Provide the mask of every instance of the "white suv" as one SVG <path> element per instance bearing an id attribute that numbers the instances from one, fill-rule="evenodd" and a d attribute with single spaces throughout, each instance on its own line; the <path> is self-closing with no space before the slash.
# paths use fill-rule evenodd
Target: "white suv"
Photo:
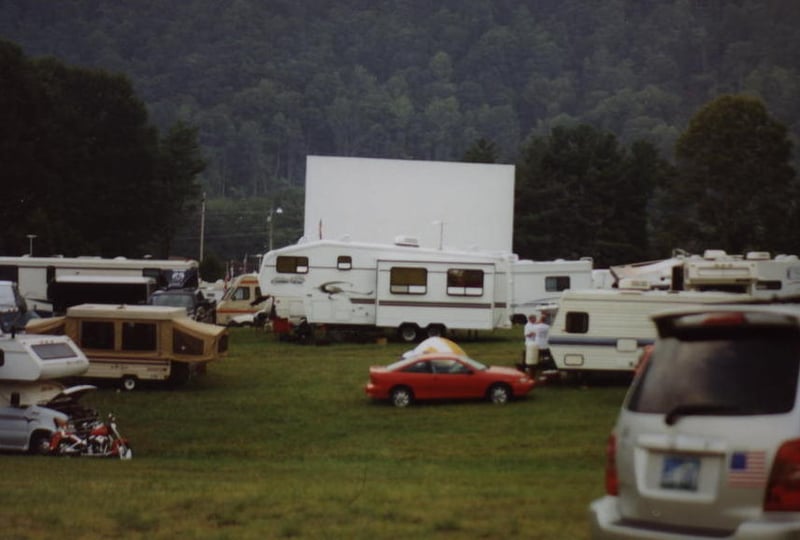
<path id="1" fill-rule="evenodd" d="M 795 539 L 800 538 L 800 404 L 798 398 L 800 371 L 800 305 L 731 305 L 665 313 L 653 317 L 660 333 L 654 351 L 633 382 L 607 444 L 606 495 L 589 505 L 592 538 L 599 539 Z"/>

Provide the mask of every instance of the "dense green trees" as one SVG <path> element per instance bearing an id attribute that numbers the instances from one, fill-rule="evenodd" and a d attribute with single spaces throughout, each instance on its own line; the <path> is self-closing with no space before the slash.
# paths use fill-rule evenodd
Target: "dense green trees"
<path id="1" fill-rule="evenodd" d="M 134 94 L 130 81 L 124 76 L 94 69 L 70 67 L 52 58 L 30 62 L 15 45 L 0 40 L 0 71 L 4 72 L 0 116 L 5 119 L 0 136 L 0 160 L 3 164 L 2 186 L 4 194 L 1 204 L 5 221 L 0 237 L 0 250 L 11 255 L 27 251 L 27 234 L 37 234 L 37 254 L 141 256 L 147 245 L 166 248 L 152 254 L 165 256 L 186 201 L 196 195 L 196 177 L 203 167 L 196 141 L 196 132 L 178 123 L 162 142 L 156 129 L 149 123 L 146 107 Z"/>
<path id="2" fill-rule="evenodd" d="M 664 199 L 672 204 L 671 211 L 666 214 L 661 229 L 671 232 L 673 245 L 696 251 L 715 244 L 738 253 L 749 250 L 764 250 L 776 252 L 793 252 L 797 251 L 798 197 L 800 191 L 794 171 L 790 165 L 791 149 L 786 127 L 768 114 L 762 102 L 751 97 L 726 95 L 712 101 L 693 116 L 686 131 L 681 135 L 676 146 L 677 174 Z"/>
<path id="3" fill-rule="evenodd" d="M 248 241 L 241 223 L 235 232 L 217 231 L 210 246 L 224 259 L 262 251 L 266 211 L 276 200 L 299 200 L 307 154 L 420 159 L 490 161 L 518 164 L 517 245 L 521 255 L 537 258 L 591 255 L 606 263 L 664 256 L 674 247 L 797 251 L 793 208 L 785 207 L 795 196 L 786 148 L 769 156 L 776 169 L 765 167 L 773 200 L 745 186 L 744 174 L 697 192 L 706 158 L 697 146 L 693 114 L 724 93 L 757 97 L 774 122 L 787 128 L 783 142 L 800 136 L 800 4 L 792 0 L 609 0 L 593 4 L 580 0 L 446 0 L 438 3 L 341 0 L 333 3 L 317 0 L 216 2 L 209 0 L 174 2 L 5 0 L 1 8 L 0 36 L 21 44 L 29 56 L 53 55 L 91 74 L 103 74 L 94 84 L 123 101 L 142 100 L 116 112 L 132 128 L 144 102 L 154 125 L 166 133 L 175 125 L 178 138 L 161 140 L 146 123 L 130 131 L 132 149 L 109 148 L 109 162 L 78 166 L 67 173 L 79 191 L 114 171 L 109 163 L 131 161 L 120 176 L 153 178 L 138 186 L 163 195 L 170 145 L 187 150 L 186 170 L 198 170 L 203 159 L 208 167 L 198 174 L 210 201 L 208 218 L 212 224 L 236 222 L 222 197 L 256 198 Z M 15 241 L 0 248 L 17 253 L 33 225 L 54 228 L 51 252 L 72 241 L 93 252 L 145 249 L 193 254 L 198 246 L 196 234 L 183 229 L 169 242 L 176 224 L 151 218 L 148 225 L 168 236 L 134 247 L 132 237 L 148 231 L 124 229 L 131 216 L 106 225 L 108 218 L 44 213 L 28 206 L 30 200 L 65 196 L 52 186 L 60 166 L 100 148 L 95 142 L 62 142 L 52 127 L 100 110 L 74 93 L 58 74 L 47 86 L 38 84 L 41 71 L 16 51 L 2 50 L 0 105 L 9 121 L 0 127 L 0 162 L 16 183 L 2 207 L 18 230 L 6 234 Z M 720 209 L 685 203 L 685 198 L 700 197 L 705 205 L 728 190 L 752 195 L 749 201 L 727 202 L 739 217 L 736 223 L 725 222 Z M 71 96 L 81 108 L 50 113 L 36 105 L 58 92 Z M 195 125 L 197 149 L 184 146 L 178 134 Z M 103 138 L 104 118 L 99 113 L 85 136 Z M 179 204 L 170 210 L 200 222 L 190 205 Z M 113 240 L 96 241 L 91 234 L 101 223 Z M 46 145 L 38 134 L 43 124 L 55 142 Z M 186 201 L 199 199 L 198 190 L 177 181 L 188 189 Z M 114 83 L 111 72 L 129 75 L 128 90 L 122 77 Z M 299 226 L 284 231 L 294 241 Z M 736 158 L 758 159 L 744 150 Z"/>
<path id="4" fill-rule="evenodd" d="M 517 168 L 515 207 L 515 251 L 521 255 L 539 259 L 590 256 L 601 266 L 627 261 L 643 260 L 649 257 L 647 205 L 654 187 L 664 179 L 669 170 L 650 143 L 637 142 L 630 151 L 621 146 L 613 134 L 601 132 L 587 125 L 556 127 L 548 137 L 536 137 L 528 144 Z"/>
<path id="5" fill-rule="evenodd" d="M 17 41 L 32 55 L 54 54 L 73 64 L 127 73 L 162 131 L 180 119 L 198 127 L 198 139 L 210 164 L 202 176 L 208 196 L 272 196 L 278 178 L 302 186 L 307 154 L 458 160 L 479 137 L 495 142 L 498 162 L 512 163 L 530 136 L 546 136 L 566 118 L 613 133 L 622 145 L 645 139 L 671 160 L 676 140 L 693 112 L 721 93 L 745 93 L 758 96 L 794 136 L 800 135 L 800 104 L 796 98 L 800 82 L 800 8 L 794 0 L 607 0 L 596 4 L 579 0 L 448 0 L 432 4 L 416 1 L 299 0 L 288 2 L 187 0 L 166 5 L 162 2 L 5 0 L 0 19 L 0 36 Z"/>

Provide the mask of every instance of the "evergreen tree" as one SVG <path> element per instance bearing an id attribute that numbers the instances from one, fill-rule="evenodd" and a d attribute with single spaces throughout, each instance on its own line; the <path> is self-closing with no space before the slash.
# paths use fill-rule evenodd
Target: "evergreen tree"
<path id="1" fill-rule="evenodd" d="M 760 99 L 739 95 L 724 95 L 710 102 L 693 116 L 687 129 L 680 137 L 676 146 L 677 174 L 674 183 L 666 188 L 663 201 L 665 221 L 660 228 L 670 230 L 681 247 L 696 252 L 711 248 L 724 249 L 735 254 L 751 250 L 785 252 L 795 252 L 797 244 L 798 188 L 795 172 L 790 164 L 791 146 L 786 127 L 771 117 Z"/>

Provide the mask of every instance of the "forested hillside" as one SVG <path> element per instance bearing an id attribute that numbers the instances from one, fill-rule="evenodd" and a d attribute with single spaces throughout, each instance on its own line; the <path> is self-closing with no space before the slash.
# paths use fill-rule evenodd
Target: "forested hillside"
<path id="1" fill-rule="evenodd" d="M 210 196 L 268 196 L 284 184 L 302 185 L 307 154 L 448 160 L 459 160 L 474 141 L 482 137 L 496 144 L 499 162 L 515 163 L 521 144 L 531 135 L 547 135 L 553 125 L 578 121 L 615 134 L 626 145 L 640 138 L 652 142 L 664 158 L 672 160 L 675 143 L 693 112 L 722 93 L 748 93 L 762 98 L 770 113 L 797 135 L 800 131 L 800 6 L 796 0 L 532 0 L 448 0 L 437 2 L 410 0 L 234 0 L 130 1 L 78 0 L 2 0 L 0 37 L 19 43 L 29 56 L 53 55 L 72 64 L 128 74 L 156 124 L 163 129 L 180 119 L 199 127 L 199 139 L 209 163 L 203 179 Z"/>

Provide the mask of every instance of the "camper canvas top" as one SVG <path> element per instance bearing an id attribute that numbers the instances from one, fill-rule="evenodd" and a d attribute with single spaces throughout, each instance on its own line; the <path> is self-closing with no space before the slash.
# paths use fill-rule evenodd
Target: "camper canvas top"
<path id="1" fill-rule="evenodd" d="M 137 305 L 118 305 L 118 306 L 103 304 L 82 304 L 68 308 L 66 316 L 80 318 L 113 319 L 118 318 L 156 320 L 170 320 L 188 318 L 185 308 L 169 306 Z"/>

